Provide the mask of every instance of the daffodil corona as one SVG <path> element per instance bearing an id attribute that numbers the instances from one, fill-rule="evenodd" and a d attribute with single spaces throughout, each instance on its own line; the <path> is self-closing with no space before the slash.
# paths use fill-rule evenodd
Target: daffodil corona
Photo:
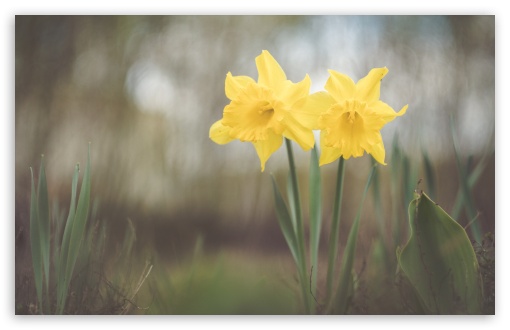
<path id="1" fill-rule="evenodd" d="M 223 109 L 223 118 L 212 125 L 210 129 L 210 139 L 219 144 L 225 144 L 237 139 L 244 142 L 251 142 L 254 146 L 261 162 L 261 170 L 264 171 L 266 162 L 269 158 L 281 145 L 284 137 L 296 142 L 306 151 L 314 146 L 313 126 L 318 122 L 316 118 L 310 119 L 307 114 L 300 112 L 309 96 L 310 80 L 308 74 L 300 83 L 293 83 L 287 79 L 285 73 L 277 62 L 268 51 L 263 51 L 256 59 L 256 64 L 259 76 L 257 82 L 248 76 L 234 76 L 229 72 L 226 77 L 225 86 L 226 96 L 232 101 Z"/>
<path id="2" fill-rule="evenodd" d="M 381 79 L 387 74 L 388 68 L 373 68 L 367 76 L 355 83 L 347 76 L 333 70 L 329 70 L 330 76 L 325 86 L 326 92 L 319 92 L 311 95 L 306 107 L 311 112 L 320 113 L 317 122 L 317 127 L 321 130 L 320 139 L 321 150 L 320 165 L 330 163 L 342 156 L 345 160 L 351 157 L 361 157 L 365 151 L 370 154 L 380 163 L 384 165 L 385 150 L 380 131 L 384 125 L 398 116 L 402 116 L 406 112 L 408 105 L 404 106 L 399 112 L 395 112 L 390 106 L 379 100 Z"/>

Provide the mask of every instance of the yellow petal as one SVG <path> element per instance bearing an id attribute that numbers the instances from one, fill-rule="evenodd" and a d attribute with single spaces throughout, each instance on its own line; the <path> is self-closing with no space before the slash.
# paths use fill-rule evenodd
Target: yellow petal
<path id="1" fill-rule="evenodd" d="M 277 91 L 280 91 L 283 85 L 287 79 L 285 74 L 283 70 L 278 63 L 268 51 L 264 50 L 260 55 L 256 57 L 256 64 L 259 76 L 258 79 L 258 83 Z"/>
<path id="2" fill-rule="evenodd" d="M 319 129 L 318 120 L 319 116 L 324 112 L 330 108 L 335 102 L 335 101 L 328 92 L 318 92 L 311 95 L 301 102 L 296 103 L 292 109 L 292 113 L 298 122 L 304 126 L 310 129 Z"/>
<path id="3" fill-rule="evenodd" d="M 338 102 L 348 99 L 352 98 L 354 94 L 355 90 L 355 84 L 351 78 L 346 75 L 333 70 L 328 70 L 330 76 L 326 83 L 325 88 L 334 98 Z"/>
<path id="4" fill-rule="evenodd" d="M 283 132 L 283 136 L 296 142 L 300 145 L 302 149 L 306 151 L 312 148 L 314 144 L 314 136 L 312 130 L 300 124 L 290 112 L 285 118 L 283 123 L 286 128 Z"/>
<path id="5" fill-rule="evenodd" d="M 387 165 L 384 161 L 385 157 L 385 150 L 383 142 L 382 143 L 382 139 L 381 142 L 377 144 L 372 145 L 364 149 L 368 152 L 367 153 L 371 154 L 376 161 L 383 165 Z"/>
<path id="6" fill-rule="evenodd" d="M 383 77 L 387 74 L 388 70 L 386 67 L 381 68 L 375 68 L 370 71 L 367 76 L 359 80 L 356 86 L 356 90 L 355 97 L 359 100 L 363 100 L 366 102 L 370 102 L 377 101 L 380 96 L 380 84 Z"/>
<path id="7" fill-rule="evenodd" d="M 282 144 L 283 140 L 282 136 L 278 135 L 271 131 L 268 135 L 268 139 L 255 142 L 252 142 L 255 148 L 261 163 L 261 172 L 263 172 L 265 168 L 265 163 L 274 152 L 277 151 Z"/>
<path id="8" fill-rule="evenodd" d="M 305 78 L 301 81 L 297 83 L 293 83 L 287 79 L 283 85 L 283 89 L 276 95 L 281 101 L 289 106 L 293 105 L 298 101 L 306 97 L 308 97 L 311 83 L 310 77 L 306 74 Z"/>
<path id="9" fill-rule="evenodd" d="M 389 105 L 381 101 L 378 101 L 371 104 L 370 105 L 371 109 L 375 112 L 374 113 L 373 115 L 378 117 L 384 121 L 384 123 L 387 123 L 393 120 L 395 117 L 404 115 L 405 114 L 408 107 L 408 105 L 404 106 L 399 112 L 395 112 Z"/>
<path id="10" fill-rule="evenodd" d="M 336 148 L 328 147 L 321 147 L 321 153 L 319 161 L 319 166 L 322 166 L 333 162 L 339 158 L 342 154 L 341 150 Z"/>
<path id="11" fill-rule="evenodd" d="M 220 122 L 223 120 L 219 120 L 213 124 L 210 129 L 209 136 L 215 143 L 220 144 L 225 144 L 230 142 L 234 139 L 229 135 L 230 127 L 225 126 Z"/>
<path id="12" fill-rule="evenodd" d="M 237 99 L 232 101 L 224 108 L 222 124 L 231 128 L 229 134 L 234 138 L 244 141 L 254 142 L 258 140 L 266 140 L 269 129 L 281 134 L 285 128 L 281 121 L 287 111 L 276 101 L 270 100 L 266 94 L 271 92 L 267 88 L 261 87 L 261 85 L 249 83 L 239 94 Z"/>
<path id="13" fill-rule="evenodd" d="M 408 108 L 408 105 L 405 105 L 405 106 L 401 108 L 401 110 L 395 115 L 397 116 L 401 116 L 405 114 Z"/>
<path id="14" fill-rule="evenodd" d="M 246 87 L 249 83 L 255 83 L 255 82 L 251 77 L 245 76 L 233 76 L 229 71 L 228 73 L 225 82 L 225 91 L 226 95 L 230 100 L 234 100 L 239 94 L 242 89 Z"/>

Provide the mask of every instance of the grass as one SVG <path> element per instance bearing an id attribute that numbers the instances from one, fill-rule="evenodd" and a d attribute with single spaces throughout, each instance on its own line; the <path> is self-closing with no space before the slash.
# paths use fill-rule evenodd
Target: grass
<path id="1" fill-rule="evenodd" d="M 324 182 L 316 166 L 317 154 L 311 156 L 311 175 L 317 179 L 309 181 L 308 199 L 310 226 L 303 226 L 303 233 L 296 230 L 308 216 L 296 209 L 295 177 L 288 180 L 287 191 L 288 201 L 284 201 L 274 179 L 274 192 L 277 199 L 275 221 L 280 221 L 281 239 L 287 242 L 291 249 L 262 254 L 250 250 L 217 246 L 212 251 L 210 245 L 205 243 L 207 236 L 197 238 L 193 252 L 185 249 L 169 250 L 156 250 L 138 237 L 137 227 L 143 222 L 116 218 L 117 227 L 101 216 L 101 204 L 92 194 L 90 157 L 79 189 L 79 165 L 72 173 L 72 178 L 69 209 L 64 208 L 48 194 L 44 158 L 41 162 L 37 179 L 32 170 L 30 226 L 32 265 L 31 273 L 17 290 L 16 314 L 124 314 L 181 315 L 282 314 L 327 313 L 329 299 L 339 302 L 334 312 L 345 314 L 422 314 L 427 312 L 418 298 L 412 282 L 397 266 L 396 250 L 408 237 L 408 216 L 401 206 L 411 201 L 410 195 L 418 186 L 420 174 L 427 186 L 436 196 L 440 189 L 435 166 L 425 151 L 419 163 L 404 154 L 395 141 L 390 162 L 385 172 L 376 167 L 363 196 L 368 200 L 361 205 L 353 222 L 341 220 L 344 232 L 332 237 L 341 238 L 332 252 L 327 249 L 329 230 L 321 230 L 322 210 L 317 196 L 325 192 L 328 184 L 336 184 L 337 195 L 349 194 L 349 190 L 343 191 L 344 164 L 340 162 L 338 182 Z M 466 208 L 493 152 L 489 149 L 487 155 L 474 165 L 464 164 L 458 155 L 456 161 L 460 182 L 451 212 L 458 216 L 464 211 L 468 218 L 463 225 L 470 236 L 479 267 L 483 289 L 482 314 L 494 314 L 495 266 L 493 232 L 474 239 L 477 233 L 472 226 L 479 218 L 469 220 L 471 212 Z M 327 260 L 337 258 L 343 254 L 343 266 L 329 271 Z M 309 234 L 308 246 L 299 246 L 295 235 Z M 375 225 L 373 238 L 368 242 L 361 232 Z M 309 294 L 309 307 L 304 306 L 301 301 L 303 294 Z M 334 219 L 340 215 L 340 203 L 335 206 Z M 310 262 L 303 268 L 303 261 L 307 256 Z M 391 183 L 385 187 L 384 175 Z M 391 191 L 391 199 L 384 192 Z"/>

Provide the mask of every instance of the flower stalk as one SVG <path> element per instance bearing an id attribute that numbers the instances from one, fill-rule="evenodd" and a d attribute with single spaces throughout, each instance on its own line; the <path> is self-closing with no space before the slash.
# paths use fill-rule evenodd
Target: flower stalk
<path id="1" fill-rule="evenodd" d="M 307 270 L 304 239 L 304 229 L 302 217 L 300 198 L 297 176 L 291 141 L 285 137 L 286 148 L 287 150 L 292 191 L 293 204 L 295 208 L 296 227 L 295 230 L 298 248 L 298 271 L 300 279 L 300 283 L 302 291 L 305 310 L 307 314 L 310 314 L 312 310 L 309 292 L 306 279 L 307 279 Z"/>
<path id="2" fill-rule="evenodd" d="M 345 169 L 343 157 L 340 157 L 338 163 L 336 187 L 333 215 L 330 232 L 329 243 L 328 261 L 327 282 L 327 298 L 326 296 L 327 305 L 329 305 L 331 301 L 333 289 L 333 277 L 335 272 L 338 253 L 339 228 L 341 215 L 341 209 Z"/>

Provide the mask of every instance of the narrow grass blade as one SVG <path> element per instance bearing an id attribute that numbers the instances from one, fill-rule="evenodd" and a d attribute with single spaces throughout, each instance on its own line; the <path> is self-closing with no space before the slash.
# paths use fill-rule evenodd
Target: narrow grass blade
<path id="1" fill-rule="evenodd" d="M 403 197 L 405 205 L 408 205 L 411 200 L 412 200 L 414 192 L 418 180 L 417 176 L 416 167 L 412 166 L 410 157 L 405 154 L 402 154 L 402 160 L 403 184 L 403 189 L 404 195 Z"/>
<path id="2" fill-rule="evenodd" d="M 375 166 L 372 182 L 372 193 L 374 204 L 375 217 L 377 221 L 379 247 L 378 250 L 380 258 L 381 258 L 385 261 L 380 263 L 385 265 L 387 271 L 394 269 L 394 265 L 392 255 L 391 258 L 386 248 L 386 236 L 385 231 L 386 227 L 383 206 L 381 200 L 381 185 L 380 168 Z M 373 158 L 374 166 L 376 161 Z"/>
<path id="3" fill-rule="evenodd" d="M 322 220 L 322 215 L 321 202 L 322 198 L 321 187 L 321 177 L 319 165 L 319 161 L 317 151 L 317 146 L 315 145 L 311 152 L 309 182 L 310 228 L 310 251 L 311 265 L 313 269 L 311 282 L 312 286 L 311 290 L 314 295 L 316 294 L 316 289 L 318 269 L 318 254 L 320 239 Z"/>
<path id="4" fill-rule="evenodd" d="M 90 200 L 90 145 L 89 150 L 87 164 L 82 183 L 75 214 L 70 234 L 67 259 L 65 263 L 64 286 L 63 290 L 66 291 L 71 280 L 75 264 L 79 254 L 88 216 Z M 66 294 L 63 294 L 62 299 L 60 314 L 62 312 L 65 305 L 66 298 Z"/>
<path id="5" fill-rule="evenodd" d="M 307 278 L 307 274 L 306 257 L 304 245 L 305 238 L 304 235 L 304 229 L 302 217 L 300 198 L 297 176 L 291 142 L 289 139 L 285 138 L 287 152 L 289 163 L 289 167 L 292 186 L 292 194 L 294 202 L 296 218 L 296 238 L 298 250 L 298 256 L 300 263 L 298 268 L 300 276 L 300 282 L 302 289 L 306 314 L 310 314 L 313 308 L 311 304 L 311 296 L 308 291 Z"/>
<path id="6" fill-rule="evenodd" d="M 407 243 L 397 254 L 399 265 L 417 292 L 424 307 L 429 313 L 440 314 L 481 314 L 482 294 L 478 262 L 470 241 L 464 229 L 425 194 L 417 194 L 409 206 L 409 221 L 411 229 L 411 236 Z"/>
<path id="7" fill-rule="evenodd" d="M 329 305 L 333 296 L 333 280 L 336 268 L 336 264 L 338 253 L 338 243 L 342 201 L 345 167 L 345 161 L 343 157 L 340 157 L 338 161 L 338 165 L 336 185 L 336 189 L 333 212 L 329 240 L 328 263 L 326 291 L 326 297 L 327 305 Z"/>
<path id="8" fill-rule="evenodd" d="M 353 277 L 352 273 L 354 264 L 354 260 L 361 214 L 363 209 L 363 205 L 374 174 L 375 168 L 378 165 L 374 165 L 368 177 L 357 214 L 350 231 L 342 260 L 342 266 L 339 283 L 335 300 L 334 299 L 333 310 L 335 314 L 344 314 L 347 312 L 350 295 L 350 291 L 353 285 Z"/>
<path id="9" fill-rule="evenodd" d="M 51 230 L 50 230 L 53 234 L 53 245 L 52 243 L 53 248 L 52 252 L 53 266 L 54 267 L 56 276 L 58 277 L 59 271 L 59 260 L 61 244 L 62 230 L 64 223 L 64 215 L 60 207 L 58 200 L 52 203 Z"/>
<path id="10" fill-rule="evenodd" d="M 485 154 L 468 176 L 468 189 L 471 191 L 479 180 L 488 162 L 489 157 L 488 156 L 493 154 L 493 152 Z M 453 208 L 452 207 L 451 215 L 453 219 L 458 219 L 463 205 L 463 193 L 462 188 L 459 188 L 456 197 Z"/>
<path id="11" fill-rule="evenodd" d="M 44 154 L 41 158 L 41 161 L 39 173 L 39 180 L 37 190 L 37 196 L 38 200 L 37 204 L 38 210 L 38 218 L 39 226 L 40 244 L 43 268 L 44 272 L 44 281 L 43 281 L 46 294 L 42 296 L 46 301 L 45 307 L 49 307 L 48 294 L 49 294 L 50 260 L 50 229 L 49 206 L 48 193 L 44 160 Z M 49 312 L 46 309 L 45 312 Z"/>
<path id="12" fill-rule="evenodd" d="M 74 267 L 79 251 L 85 231 L 86 224 L 88 217 L 90 198 L 90 150 L 89 153 L 87 164 L 82 183 L 73 225 L 70 237 L 68 256 L 66 266 L 66 279 L 70 279 L 72 275 Z"/>
<path id="13" fill-rule="evenodd" d="M 479 222 L 476 220 L 477 214 L 473 199 L 468 185 L 469 180 L 465 169 L 461 162 L 459 153 L 458 152 L 458 143 L 456 134 L 455 125 L 452 116 L 450 119 L 450 124 L 451 132 L 453 140 L 454 151 L 457 167 L 459 174 L 460 187 L 462 191 L 463 204 L 467 213 L 469 222 L 473 221 L 470 227 L 471 232 L 476 242 L 481 243 L 482 237 L 480 226 Z"/>
<path id="14" fill-rule="evenodd" d="M 288 177 L 286 182 L 287 200 L 289 207 L 289 212 L 294 230 L 296 233 L 297 229 L 296 210 L 296 205 L 295 203 L 296 199 L 294 195 L 294 189 L 293 189 L 291 173 L 289 171 Z"/>
<path id="15" fill-rule="evenodd" d="M 391 225 L 392 227 L 392 231 L 393 243 L 392 248 L 396 248 L 401 242 L 401 230 L 400 225 L 403 221 L 403 217 L 401 214 L 402 187 L 401 183 L 402 179 L 402 159 L 401 152 L 399 146 L 398 138 L 395 137 L 392 144 L 391 163 L 391 180 L 390 189 L 392 197 L 392 221 Z"/>
<path id="16" fill-rule="evenodd" d="M 43 272 L 42 257 L 39 226 L 38 215 L 37 198 L 32 168 L 30 168 L 31 176 L 31 191 L 30 214 L 30 240 L 31 246 L 32 262 L 34 273 L 34 281 L 38 302 L 39 311 L 42 312 L 43 304 L 42 300 L 43 282 Z"/>
<path id="17" fill-rule="evenodd" d="M 273 176 L 271 175 L 272 182 L 274 195 L 275 207 L 277 218 L 281 229 L 288 246 L 296 263 L 299 268 L 299 260 L 297 243 L 294 230 L 292 223 L 291 217 L 286 206 L 282 196 L 279 190 L 276 182 Z"/>
<path id="18" fill-rule="evenodd" d="M 436 193 L 436 186 L 435 173 L 433 165 L 427 152 L 424 148 L 422 151 L 423 158 L 423 162 L 425 173 L 425 181 L 427 185 L 427 191 L 429 191 L 431 197 L 435 199 Z"/>
<path id="19" fill-rule="evenodd" d="M 75 216 L 77 187 L 79 175 L 79 165 L 77 164 L 74 171 L 72 180 L 71 197 L 69 212 L 65 226 L 60 251 L 57 285 L 57 313 L 61 314 L 63 311 L 65 303 L 65 297 L 67 293 L 67 286 L 70 279 L 66 279 L 66 266 L 67 262 L 70 238 Z"/>

